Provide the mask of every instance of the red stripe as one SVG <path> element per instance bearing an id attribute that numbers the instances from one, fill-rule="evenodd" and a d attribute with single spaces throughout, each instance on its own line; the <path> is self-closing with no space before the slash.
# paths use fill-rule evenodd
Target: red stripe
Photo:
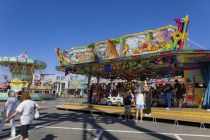
<path id="1" fill-rule="evenodd" d="M 197 70 L 201 68 L 199 67 L 190 67 L 188 68 L 184 68 L 184 70 Z"/>
<path id="2" fill-rule="evenodd" d="M 196 50 L 193 52 L 202 53 L 205 51 L 203 50 Z"/>
<path id="3" fill-rule="evenodd" d="M 187 101 L 192 101 L 193 99 L 193 95 L 187 95 Z"/>

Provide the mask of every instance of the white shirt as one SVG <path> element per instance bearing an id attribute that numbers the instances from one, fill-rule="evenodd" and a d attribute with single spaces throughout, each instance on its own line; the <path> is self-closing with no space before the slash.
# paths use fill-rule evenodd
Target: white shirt
<path id="1" fill-rule="evenodd" d="M 144 95 L 142 94 L 137 94 L 136 97 L 136 105 L 144 105 Z"/>
<path id="2" fill-rule="evenodd" d="M 35 102 L 31 100 L 26 100 L 22 102 L 21 102 L 17 108 L 16 111 L 20 112 L 20 121 L 21 125 L 26 125 L 31 124 L 33 119 L 34 119 L 35 111 L 35 106 L 37 109 L 38 105 L 36 102 Z"/>

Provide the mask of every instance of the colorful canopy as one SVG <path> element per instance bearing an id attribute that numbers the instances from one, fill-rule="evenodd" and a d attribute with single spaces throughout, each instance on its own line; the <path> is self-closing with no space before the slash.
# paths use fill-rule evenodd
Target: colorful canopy
<path id="1" fill-rule="evenodd" d="M 128 77 L 132 78 L 139 77 L 158 78 L 163 77 L 169 77 L 174 75 L 178 75 L 182 73 L 183 64 L 196 63 L 201 62 L 210 61 L 210 51 L 198 50 L 177 50 L 173 51 L 169 51 L 158 53 L 153 53 L 145 55 L 145 54 L 132 57 L 124 59 L 116 59 L 112 61 L 101 61 L 100 63 L 94 62 L 87 63 L 83 64 L 71 65 L 62 65 L 57 67 L 58 70 L 68 73 L 85 74 L 90 74 L 97 77 L 98 76 L 102 78 L 115 79 L 121 78 L 122 79 L 127 79 Z"/>
<path id="2" fill-rule="evenodd" d="M 60 64 L 61 65 L 56 68 L 67 73 L 86 74 L 90 74 L 93 76 L 109 79 L 124 79 L 139 77 L 152 77 L 154 78 L 165 77 L 173 75 L 178 75 L 182 72 L 182 68 L 184 63 L 196 63 L 210 60 L 210 51 L 200 50 L 189 50 L 186 42 L 187 40 L 187 31 L 189 20 L 187 15 L 184 19 L 174 18 L 178 26 L 169 25 L 155 30 L 150 30 L 143 32 L 120 37 L 108 40 L 87 45 L 83 47 L 77 48 L 73 48 L 69 50 L 60 51 L 60 49 L 56 50 Z"/>
<path id="3" fill-rule="evenodd" d="M 61 65 L 72 65 L 84 63 L 93 62 L 110 61 L 120 59 L 125 59 L 145 54 L 145 55 L 153 53 L 160 53 L 165 51 L 169 51 L 186 48 L 187 30 L 189 20 L 187 15 L 186 17 L 182 19 L 177 18 L 174 20 L 178 23 L 178 27 L 172 26 L 174 25 L 169 25 L 164 27 L 153 30 L 148 30 L 144 32 L 123 36 L 119 38 L 115 38 L 104 41 L 99 42 L 90 44 L 86 46 L 77 48 L 72 48 L 69 50 L 60 51 L 58 48 L 56 51 Z"/>

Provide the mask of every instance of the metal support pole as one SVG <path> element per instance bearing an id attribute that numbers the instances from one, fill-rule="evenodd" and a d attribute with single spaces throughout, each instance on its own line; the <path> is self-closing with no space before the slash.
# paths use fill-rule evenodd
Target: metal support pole
<path id="1" fill-rule="evenodd" d="M 179 125 L 178 120 L 174 120 L 174 125 L 178 126 Z"/>
<path id="2" fill-rule="evenodd" d="M 200 128 L 205 128 L 205 124 L 204 123 L 200 123 Z"/>
<path id="3" fill-rule="evenodd" d="M 99 97 L 99 93 L 98 95 L 99 89 L 99 83 L 100 79 L 98 75 L 97 77 L 97 81 L 96 88 L 97 97 Z"/>
<path id="4" fill-rule="evenodd" d="M 91 103 L 92 97 L 93 96 L 89 94 L 93 94 L 90 92 L 90 88 L 91 78 L 91 73 L 89 73 L 88 78 L 88 82 L 87 87 L 88 95 L 87 102 L 90 103 Z"/>

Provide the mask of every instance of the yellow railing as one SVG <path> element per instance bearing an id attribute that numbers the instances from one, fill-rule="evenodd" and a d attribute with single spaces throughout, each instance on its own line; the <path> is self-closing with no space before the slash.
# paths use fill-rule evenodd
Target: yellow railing
<path id="1" fill-rule="evenodd" d="M 209 123 L 210 125 L 210 113 L 202 109 L 196 109 L 184 108 L 178 109 L 178 108 L 170 110 L 166 110 L 162 108 L 152 108 L 152 114 L 150 117 L 154 119 L 165 119 L 179 121 L 183 121 L 203 123 Z M 98 112 L 112 114 L 116 114 L 123 115 L 124 113 L 124 108 L 122 107 L 112 106 L 94 105 L 88 104 L 70 103 L 66 103 L 63 105 L 58 105 L 57 108 L 58 109 L 76 110 L 85 111 Z M 136 112 L 135 108 L 132 108 L 131 112 L 135 117 L 135 112 Z"/>

